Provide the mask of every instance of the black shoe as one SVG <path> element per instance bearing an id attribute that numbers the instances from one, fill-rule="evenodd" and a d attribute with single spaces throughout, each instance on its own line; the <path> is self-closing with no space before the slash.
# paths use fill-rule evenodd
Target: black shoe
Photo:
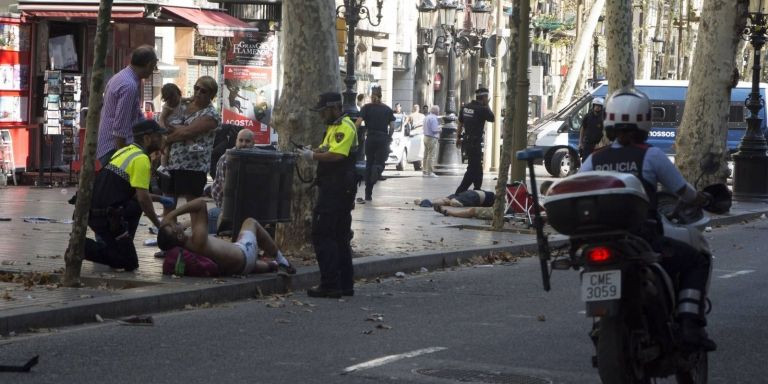
<path id="1" fill-rule="evenodd" d="M 378 180 L 380 181 L 384 181 L 388 179 L 387 178 L 383 176 L 380 176 Z"/>
<path id="2" fill-rule="evenodd" d="M 354 296 L 354 289 L 349 289 L 347 290 L 341 290 L 342 296 Z"/>
<path id="3" fill-rule="evenodd" d="M 686 319 L 681 321 L 681 340 L 683 344 L 690 347 L 703 349 L 704 351 L 711 352 L 716 350 L 717 346 L 715 342 L 709 338 L 707 333 L 704 327 L 695 321 Z"/>
<path id="4" fill-rule="evenodd" d="M 290 275 L 295 275 L 297 272 L 296 268 L 292 265 L 291 264 L 287 265 L 276 263 L 277 264 L 277 268 L 279 272 L 284 273 Z"/>
<path id="5" fill-rule="evenodd" d="M 366 195 L 365 197 L 365 201 L 372 201 L 372 196 L 370 195 Z"/>
<path id="6" fill-rule="evenodd" d="M 362 198 L 358 197 L 356 200 L 357 203 L 360 204 L 365 204 L 365 200 Z"/>
<path id="7" fill-rule="evenodd" d="M 342 298 L 342 291 L 335 289 L 328 289 L 318 286 L 310 288 L 306 290 L 309 297 L 322 298 Z"/>

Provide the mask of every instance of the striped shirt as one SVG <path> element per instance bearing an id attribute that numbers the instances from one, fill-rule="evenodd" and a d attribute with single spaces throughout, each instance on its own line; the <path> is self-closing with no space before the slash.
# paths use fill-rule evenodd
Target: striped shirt
<path id="1" fill-rule="evenodd" d="M 98 133 L 97 158 L 101 157 L 110 151 L 117 148 L 117 137 L 125 138 L 126 144 L 131 144 L 133 140 L 132 126 L 144 118 L 141 110 L 140 87 L 141 81 L 129 65 L 113 76 L 106 85 Z"/>

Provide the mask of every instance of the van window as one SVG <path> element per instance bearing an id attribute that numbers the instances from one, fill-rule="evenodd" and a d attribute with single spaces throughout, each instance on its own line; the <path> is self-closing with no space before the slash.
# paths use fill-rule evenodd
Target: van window
<path id="1" fill-rule="evenodd" d="M 731 123 L 743 123 L 745 120 L 745 109 L 743 105 L 731 105 L 730 108 L 728 122 Z"/>
<path id="2" fill-rule="evenodd" d="M 592 105 L 590 101 L 582 105 L 571 114 L 570 119 L 571 130 L 575 131 L 579 131 L 581 127 L 582 120 L 590 111 Z"/>

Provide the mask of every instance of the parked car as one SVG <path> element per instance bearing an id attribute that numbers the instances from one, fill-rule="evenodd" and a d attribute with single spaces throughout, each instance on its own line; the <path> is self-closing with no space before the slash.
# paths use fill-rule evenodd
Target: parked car
<path id="1" fill-rule="evenodd" d="M 545 119 L 528 130 L 528 146 L 542 149 L 544 153 L 543 165 L 550 174 L 556 177 L 564 177 L 576 172 L 580 165 L 578 153 L 578 144 L 579 132 L 582 119 L 590 110 L 592 101 L 595 97 L 606 97 L 608 89 L 607 82 L 601 82 L 595 89 L 573 102 L 551 117 Z M 663 150 L 671 157 L 675 155 L 675 136 L 683 115 L 689 81 L 663 80 L 637 80 L 634 87 L 648 95 L 652 105 L 652 126 L 649 134 L 648 143 Z M 728 124 L 727 143 L 730 153 L 735 152 L 747 127 L 746 118 L 748 114 L 744 102 L 751 90 L 751 82 L 741 82 L 731 91 L 731 103 Z M 760 109 L 759 116 L 762 120 L 761 131 L 766 134 L 765 109 Z M 760 94 L 765 99 L 768 84 L 760 83 Z"/>
<path id="2" fill-rule="evenodd" d="M 395 128 L 390 146 L 390 153 L 385 165 L 394 165 L 398 171 L 403 171 L 408 163 L 413 165 L 414 170 L 418 171 L 422 169 L 422 161 L 424 152 L 423 139 L 423 132 L 421 127 L 412 130 L 409 125 L 404 125 L 402 119 L 402 115 L 396 115 Z"/>

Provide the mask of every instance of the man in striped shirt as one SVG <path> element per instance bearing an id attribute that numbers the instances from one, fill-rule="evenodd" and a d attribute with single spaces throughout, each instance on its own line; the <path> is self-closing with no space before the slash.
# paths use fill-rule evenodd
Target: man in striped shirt
<path id="1" fill-rule="evenodd" d="M 102 165 L 107 165 L 115 151 L 133 142 L 132 126 L 144 119 L 141 109 L 141 80 L 149 78 L 157 68 L 158 57 L 150 45 L 144 45 L 137 48 L 132 52 L 130 65 L 113 76 L 109 81 L 106 86 L 98 133 L 97 157 Z"/>

